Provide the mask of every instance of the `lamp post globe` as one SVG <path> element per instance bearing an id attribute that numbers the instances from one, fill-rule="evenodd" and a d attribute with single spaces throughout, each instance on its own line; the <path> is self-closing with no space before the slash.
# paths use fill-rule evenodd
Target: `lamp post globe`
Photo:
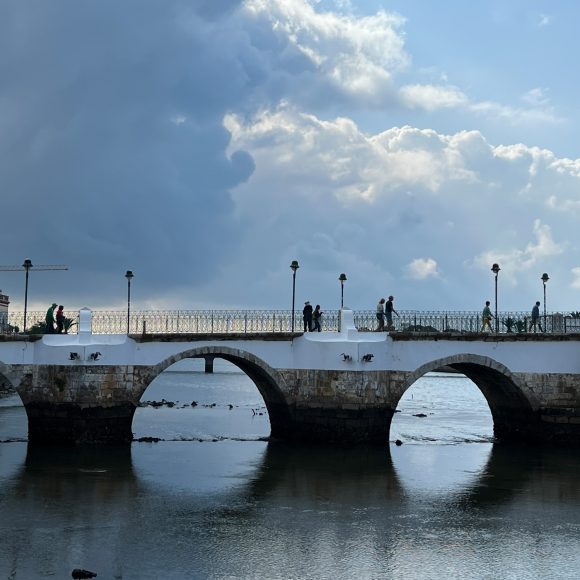
<path id="1" fill-rule="evenodd" d="M 495 276 L 495 318 L 496 334 L 499 333 L 498 307 L 498 274 L 501 269 L 497 263 L 493 263 L 491 270 Z"/>
<path id="2" fill-rule="evenodd" d="M 296 276 L 296 272 L 299 267 L 298 260 L 293 260 L 290 265 L 290 267 L 293 273 L 292 277 L 293 281 L 292 290 L 292 299 L 291 322 L 291 330 L 292 334 L 294 333 L 295 313 L 295 290 Z"/>

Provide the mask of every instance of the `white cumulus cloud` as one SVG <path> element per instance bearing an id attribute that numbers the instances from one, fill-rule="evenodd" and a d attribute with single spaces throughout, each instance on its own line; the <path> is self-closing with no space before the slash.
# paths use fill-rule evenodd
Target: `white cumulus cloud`
<path id="1" fill-rule="evenodd" d="M 407 272 L 410 278 L 417 280 L 424 280 L 433 277 L 438 277 L 440 274 L 438 270 L 438 266 L 436 260 L 429 258 L 418 258 L 411 261 L 407 266 Z"/>

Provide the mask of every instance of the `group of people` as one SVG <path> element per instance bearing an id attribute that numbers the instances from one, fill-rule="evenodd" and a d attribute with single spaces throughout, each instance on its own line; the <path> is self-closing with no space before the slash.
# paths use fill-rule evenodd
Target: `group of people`
<path id="1" fill-rule="evenodd" d="M 385 317 L 387 322 L 387 331 L 393 330 L 393 314 L 395 314 L 398 318 L 399 316 L 393 305 L 394 298 L 391 294 L 386 301 L 383 297 L 379 301 L 377 306 L 376 315 L 378 322 L 377 332 L 384 331 L 385 329 Z"/>
<path id="2" fill-rule="evenodd" d="M 312 332 L 316 331 L 321 332 L 321 321 L 323 313 L 319 304 L 313 310 L 313 308 L 309 301 L 306 301 L 303 310 L 304 332 Z"/>
<path id="3" fill-rule="evenodd" d="M 539 311 L 540 301 L 536 301 L 531 312 L 531 321 L 529 331 L 537 332 L 538 327 L 540 332 L 544 332 L 541 325 L 540 310 Z M 490 305 L 490 301 L 486 301 L 482 313 L 482 323 L 481 332 L 484 332 L 488 328 L 490 332 L 494 332 L 494 331 L 491 325 L 491 321 L 494 317 L 491 312 Z"/>
<path id="4" fill-rule="evenodd" d="M 55 314 L 55 309 L 57 308 L 57 304 L 53 303 L 49 308 L 46 314 L 45 320 L 46 330 L 45 332 L 48 334 L 61 333 L 66 333 L 65 327 L 65 321 L 64 306 L 60 304 Z M 56 330 L 55 327 L 55 322 L 56 324 Z"/>

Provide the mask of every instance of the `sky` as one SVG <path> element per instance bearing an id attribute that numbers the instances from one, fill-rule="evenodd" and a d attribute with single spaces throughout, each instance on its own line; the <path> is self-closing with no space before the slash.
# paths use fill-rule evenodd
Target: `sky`
<path id="1" fill-rule="evenodd" d="M 576 1 L 506 0 L 196 0 L 67 0 L 0 1 L 0 266 L 20 266 L 27 257 L 35 265 L 66 264 L 68 271 L 30 271 L 28 309 L 44 309 L 55 300 L 66 308 L 123 309 L 127 300 L 126 270 L 132 270 L 131 301 L 134 309 L 290 309 L 292 301 L 292 260 L 298 260 L 295 301 L 299 309 L 306 300 L 330 310 L 340 306 L 340 274 L 345 272 L 344 305 L 356 309 L 374 309 L 379 298 L 393 294 L 398 310 L 480 310 L 486 300 L 494 301 L 493 263 L 498 263 L 498 309 L 528 310 L 543 297 L 542 273 L 548 273 L 547 310 L 580 311 L 580 142 L 579 79 L 575 59 L 580 50 L 577 29 L 580 7 Z M 24 309 L 24 272 L 0 270 L 0 289 L 10 296 L 12 310 Z"/>

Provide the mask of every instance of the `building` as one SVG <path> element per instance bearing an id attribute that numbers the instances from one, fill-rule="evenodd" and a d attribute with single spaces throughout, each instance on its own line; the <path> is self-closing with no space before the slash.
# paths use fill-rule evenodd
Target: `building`
<path id="1" fill-rule="evenodd" d="M 8 315 L 9 297 L 3 294 L 0 289 L 0 330 L 6 330 L 8 323 Z"/>

